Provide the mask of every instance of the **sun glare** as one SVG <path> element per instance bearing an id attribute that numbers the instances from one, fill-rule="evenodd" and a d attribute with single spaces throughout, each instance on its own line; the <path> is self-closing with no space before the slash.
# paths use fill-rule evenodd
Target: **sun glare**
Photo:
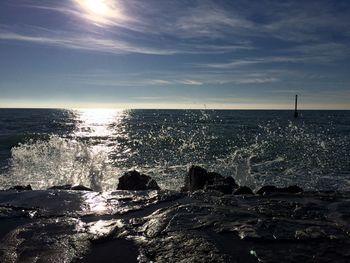
<path id="1" fill-rule="evenodd" d="M 121 110 L 107 109 L 82 109 L 77 111 L 77 129 L 75 134 L 79 136 L 86 136 L 84 137 L 93 136 L 97 137 L 102 136 L 111 136 L 114 131 L 110 129 L 110 125 L 117 122 L 118 118 L 121 114 Z"/>
<path id="2" fill-rule="evenodd" d="M 103 0 L 86 0 L 85 3 L 86 7 L 90 12 L 95 13 L 98 15 L 104 16 L 108 15 L 109 11 L 109 7 L 105 1 Z"/>
<path id="3" fill-rule="evenodd" d="M 111 0 L 73 0 L 78 4 L 79 8 L 84 11 L 83 17 L 98 24 L 108 25 L 124 19 L 124 17 L 121 12 L 120 6 L 119 6 L 117 1 Z"/>

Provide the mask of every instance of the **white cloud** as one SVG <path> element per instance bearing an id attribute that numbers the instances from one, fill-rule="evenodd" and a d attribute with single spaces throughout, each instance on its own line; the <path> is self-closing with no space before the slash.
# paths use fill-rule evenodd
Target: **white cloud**
<path id="1" fill-rule="evenodd" d="M 202 45 L 188 43 L 184 44 L 178 43 L 169 43 L 166 45 L 157 41 L 150 42 L 146 46 L 143 41 L 128 41 L 122 38 L 112 37 L 108 37 L 98 34 L 68 31 L 53 30 L 41 27 L 33 27 L 33 26 L 22 28 L 25 33 L 19 32 L 18 28 L 13 28 L 9 26 L 0 25 L 0 40 L 14 41 L 19 42 L 29 42 L 42 45 L 54 46 L 72 49 L 91 51 L 115 54 L 136 53 L 140 54 L 157 55 L 191 54 L 217 54 L 235 51 L 241 49 L 252 49 L 248 44 L 226 45 L 210 45 L 200 44 Z"/>
<path id="2" fill-rule="evenodd" d="M 229 69 L 250 65 L 262 64 L 277 63 L 297 63 L 304 62 L 308 59 L 301 57 L 292 57 L 294 56 L 287 57 L 289 56 L 282 57 L 276 56 L 278 57 L 263 57 L 243 59 L 238 59 L 230 62 L 224 63 L 215 63 L 197 64 L 197 66 L 218 69 Z"/>
<path id="3" fill-rule="evenodd" d="M 108 26 L 109 27 L 118 27 L 131 29 L 136 30 L 141 30 L 136 26 L 141 23 L 134 17 L 128 16 L 123 7 L 119 1 L 109 0 L 106 1 L 106 6 L 108 6 L 108 10 L 106 10 L 106 14 L 102 15 L 98 15 L 91 10 L 93 6 L 89 7 L 86 3 L 90 2 L 86 0 L 70 0 L 68 1 L 63 1 L 58 3 L 53 3 L 45 4 L 45 2 L 41 3 L 23 4 L 22 6 L 27 8 L 43 10 L 64 14 L 67 18 L 71 20 L 77 18 L 82 21 L 89 22 L 97 26 L 102 27 Z"/>
<path id="4" fill-rule="evenodd" d="M 23 37 L 13 37 L 13 41 L 30 41 L 38 43 L 59 45 L 63 47 L 99 51 L 99 45 L 102 52 L 117 53 L 135 53 L 165 55 L 181 54 L 217 54 L 255 50 L 259 49 L 259 41 L 263 39 L 272 42 L 281 40 L 291 42 L 295 45 L 311 42 L 321 45 L 327 42 L 324 38 L 329 34 L 347 35 L 350 22 L 345 14 L 335 17 L 328 5 L 322 1 L 316 4 L 308 3 L 301 5 L 294 2 L 278 2 L 272 1 L 254 2 L 237 1 L 236 5 L 229 8 L 210 0 L 194 1 L 188 6 L 173 1 L 149 2 L 145 3 L 137 0 L 120 1 L 112 0 L 106 0 L 107 5 L 111 7 L 110 14 L 103 16 L 97 16 L 83 5 L 86 0 L 70 0 L 54 3 L 47 1 L 40 2 L 28 0 L 26 7 L 58 12 L 66 16 L 68 21 L 76 21 L 77 18 L 93 24 L 99 27 L 108 26 L 107 30 L 113 34 L 108 38 L 95 35 L 93 25 L 89 27 L 89 38 L 85 36 L 75 37 L 74 32 L 64 35 L 63 39 L 47 34 L 26 32 L 10 31 Z M 220 63 L 211 67 L 224 68 L 230 68 L 245 65 L 277 62 L 245 59 L 224 64 Z M 259 10 L 260 21 L 255 20 L 255 10 Z M 299 62 L 309 59 L 316 61 L 316 58 L 308 58 L 298 57 Z M 119 31 L 118 38 L 112 35 Z M 88 43 L 79 43 L 81 39 Z M 326 59 L 318 56 L 318 60 Z M 290 58 L 285 62 L 292 62 Z M 298 62 L 295 58 L 294 62 Z"/>
<path id="5" fill-rule="evenodd" d="M 254 23 L 235 13 L 231 10 L 229 12 L 213 4 L 208 5 L 204 1 L 204 4 L 200 4 L 196 7 L 183 12 L 182 14 L 171 28 L 168 28 L 169 31 L 173 31 L 181 37 L 194 38 L 192 37 L 225 38 L 226 34 L 232 35 L 232 34 L 241 34 L 244 32 L 248 32 L 254 29 Z"/>
<path id="6" fill-rule="evenodd" d="M 269 77 L 265 78 L 253 78 L 239 79 L 238 78 L 237 83 L 242 84 L 258 84 L 269 83 L 278 82 L 279 80 L 279 79 L 272 77 Z"/>
<path id="7" fill-rule="evenodd" d="M 144 80 L 144 81 L 142 80 L 141 82 L 147 85 L 171 85 L 174 83 L 172 82 L 167 80 L 157 79 L 153 79 L 151 80 Z"/>
<path id="8" fill-rule="evenodd" d="M 198 86 L 203 85 L 203 82 L 195 80 L 191 80 L 187 79 L 185 80 L 181 80 L 177 82 L 183 84 L 188 85 L 193 85 Z"/>
<path id="9" fill-rule="evenodd" d="M 59 34 L 55 33 L 48 35 L 30 35 L 10 32 L 6 32 L 2 31 L 0 34 L 0 40 L 4 40 L 26 42 L 62 47 L 73 49 L 85 50 L 108 53 L 116 54 L 131 53 L 148 54 L 155 55 L 171 55 L 180 52 L 176 50 L 156 48 L 151 47 L 139 46 L 124 41 L 113 39 L 102 38 L 94 37 L 87 35 L 86 36 L 82 35 L 79 36 L 70 34 Z"/>

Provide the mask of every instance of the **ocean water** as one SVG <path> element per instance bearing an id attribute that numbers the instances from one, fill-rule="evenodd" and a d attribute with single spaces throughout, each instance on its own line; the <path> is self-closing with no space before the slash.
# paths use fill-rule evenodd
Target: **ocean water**
<path id="1" fill-rule="evenodd" d="M 45 189 L 53 185 L 72 184 L 82 184 L 97 190 L 112 190 L 116 188 L 118 179 L 126 170 L 135 169 L 154 177 L 162 188 L 171 189 L 178 189 L 183 185 L 184 177 L 189 166 L 194 163 L 227 176 L 233 176 L 239 184 L 250 186 L 255 189 L 263 185 L 270 184 L 281 186 L 296 184 L 308 190 L 350 189 L 350 111 L 302 111 L 299 119 L 294 119 L 292 111 L 254 111 L 183 110 L 79 110 L 17 109 L 0 109 L 0 188 L 5 189 L 13 185 L 31 184 L 34 189 Z"/>

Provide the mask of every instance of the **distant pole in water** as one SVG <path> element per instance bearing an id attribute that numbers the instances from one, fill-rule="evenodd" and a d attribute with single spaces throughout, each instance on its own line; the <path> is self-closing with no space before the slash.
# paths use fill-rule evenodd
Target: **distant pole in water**
<path id="1" fill-rule="evenodd" d="M 296 95 L 295 98 L 295 107 L 294 118 L 298 118 L 298 114 L 299 116 L 298 111 L 298 95 Z"/>

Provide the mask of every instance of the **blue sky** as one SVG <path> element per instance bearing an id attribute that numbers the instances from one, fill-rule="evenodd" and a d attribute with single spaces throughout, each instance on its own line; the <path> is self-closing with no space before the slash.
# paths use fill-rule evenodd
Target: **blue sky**
<path id="1" fill-rule="evenodd" d="M 304 108 L 350 109 L 350 1 L 336 0 L 299 1 L 239 0 L 146 0 L 0 0 L 0 107 L 53 107 L 180 108 L 288 108 L 292 107 L 295 93 L 300 95 L 300 106 Z"/>

